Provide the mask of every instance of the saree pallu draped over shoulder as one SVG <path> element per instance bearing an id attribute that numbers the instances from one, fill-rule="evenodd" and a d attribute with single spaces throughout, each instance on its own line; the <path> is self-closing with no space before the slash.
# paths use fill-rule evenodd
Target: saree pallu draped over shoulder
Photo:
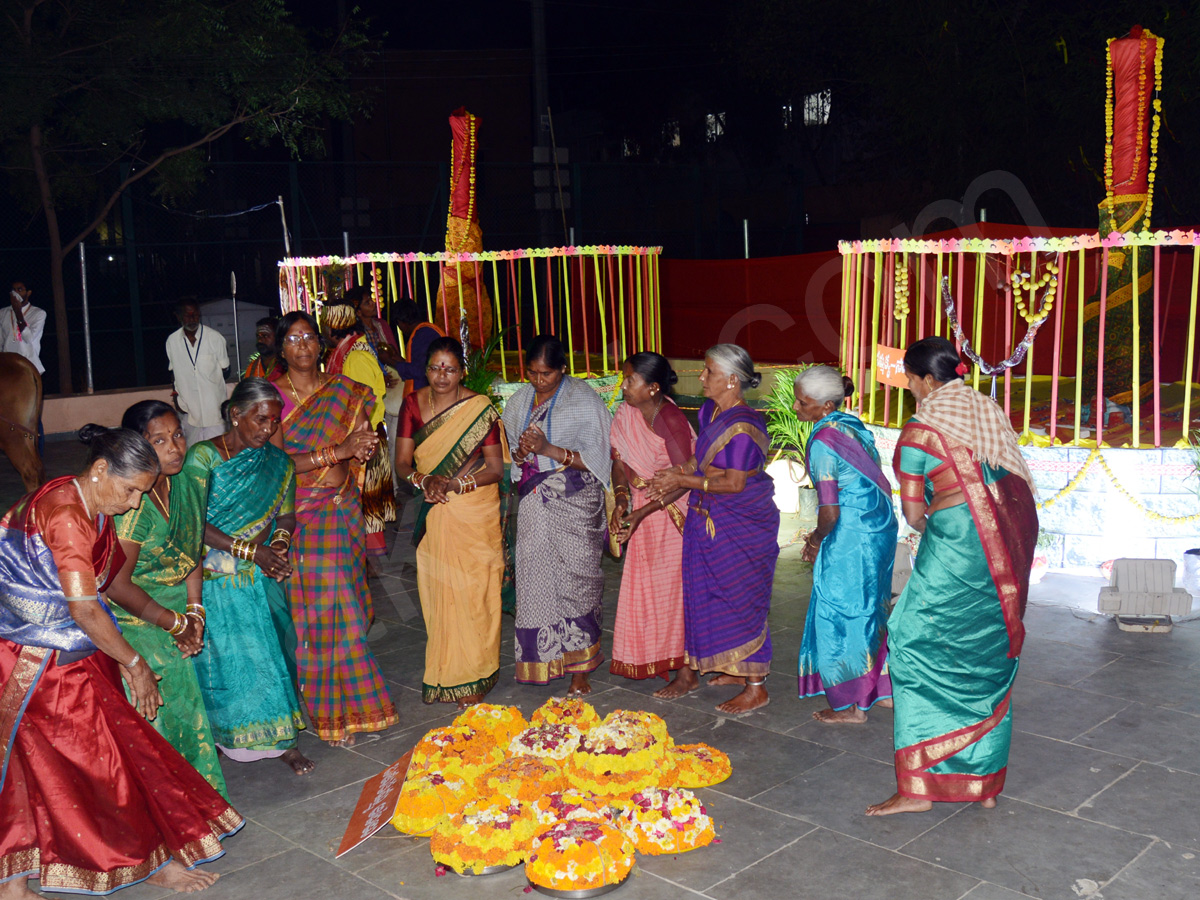
<path id="1" fill-rule="evenodd" d="M 1004 787 L 1012 725 L 1012 689 L 1024 636 L 1023 617 L 1038 526 L 1035 502 L 1026 479 L 1005 469 L 979 463 L 969 449 L 914 419 L 903 428 L 894 461 L 903 500 L 924 503 L 931 507 L 913 574 L 889 619 L 890 662 L 895 701 L 895 761 L 899 794 L 913 798 L 943 801 L 973 801 L 994 798 Z"/>
<path id="2" fill-rule="evenodd" d="M 503 463 L 502 481 L 464 494 L 449 494 L 447 504 L 420 503 L 413 539 L 417 546 L 417 580 L 428 637 L 422 690 L 424 703 L 450 702 L 487 693 L 498 680 L 502 604 L 512 608 L 515 589 L 510 534 L 510 456 L 500 417 L 487 397 L 474 396 L 451 407 L 423 425 L 415 435 L 414 464 L 420 472 L 447 477 L 474 472 L 482 466 L 482 447 L 489 435 L 498 431 Z"/>
<path id="3" fill-rule="evenodd" d="M 293 575 L 287 580 L 287 593 L 297 637 L 296 660 L 301 691 L 317 736 L 326 741 L 344 740 L 351 733 L 383 730 L 399 721 L 376 660 L 365 639 L 374 615 L 366 575 L 366 529 L 355 479 L 356 464 L 352 464 L 345 482 L 329 484 L 329 468 L 316 469 L 297 475 L 296 504 L 296 530 L 292 545 Z M 282 436 L 288 454 L 305 454 L 319 447 L 339 444 L 349 435 L 370 397 L 370 390 L 343 376 L 330 377 L 299 405 L 290 404 L 286 392 Z"/>
<path id="4" fill-rule="evenodd" d="M 70 601 L 93 599 L 122 560 L 112 523 L 105 517 L 91 517 L 70 479 L 55 479 L 25 499 L 0 522 L 3 568 L 0 614 L 0 882 L 26 875 L 40 879 L 41 889 L 101 894 L 144 880 L 174 858 L 188 868 L 223 854 L 221 839 L 242 827 L 242 816 L 128 703 L 115 660 L 96 650 L 78 626 L 67 627 Z M 40 614 L 37 623 L 29 621 L 31 611 Z"/>
<path id="5" fill-rule="evenodd" d="M 241 761 L 278 756 L 294 746 L 304 723 L 296 688 L 295 635 L 283 587 L 263 573 L 254 561 L 238 560 L 226 551 L 209 547 L 205 556 L 203 593 L 207 614 L 205 650 L 194 660 L 216 741 L 230 757 Z M 294 513 L 295 479 L 294 466 L 286 453 L 269 444 L 259 448 L 247 448 L 225 461 L 211 442 L 205 440 L 189 449 L 183 472 L 205 480 L 208 487 L 207 521 L 230 537 L 250 541 L 271 529 L 277 516 Z"/>
<path id="6" fill-rule="evenodd" d="M 773 480 L 764 472 L 769 443 L 764 415 L 742 404 L 720 412 L 714 402 L 707 399 L 699 412 L 700 431 L 695 448 L 697 467 L 693 474 L 703 476 L 709 468 L 738 470 L 749 473 L 743 490 L 735 494 L 692 492 L 683 535 L 683 586 L 685 610 L 685 648 L 688 665 L 701 672 L 715 671 L 738 676 L 762 677 L 769 673 L 772 648 L 767 618 L 778 551 L 779 511 L 775 505 Z"/>
<path id="7" fill-rule="evenodd" d="M 856 707 L 863 710 L 892 695 L 887 659 L 886 623 L 898 529 L 890 485 L 881 469 L 873 437 L 857 417 L 837 409 L 816 423 L 807 445 L 806 466 L 821 506 L 837 506 L 839 515 L 832 531 L 822 540 L 813 569 L 813 584 L 798 663 L 799 697 L 824 695 L 833 711 Z"/>

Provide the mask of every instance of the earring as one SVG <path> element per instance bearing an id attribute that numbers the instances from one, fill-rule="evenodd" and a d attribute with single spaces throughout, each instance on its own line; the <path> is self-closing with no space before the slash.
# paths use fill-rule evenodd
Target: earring
<path id="1" fill-rule="evenodd" d="M 233 419 L 232 424 L 235 428 L 238 424 L 238 420 L 234 420 Z"/>
<path id="2" fill-rule="evenodd" d="M 95 483 L 98 483 L 98 479 L 99 480 L 97 476 L 91 476 L 91 481 Z"/>

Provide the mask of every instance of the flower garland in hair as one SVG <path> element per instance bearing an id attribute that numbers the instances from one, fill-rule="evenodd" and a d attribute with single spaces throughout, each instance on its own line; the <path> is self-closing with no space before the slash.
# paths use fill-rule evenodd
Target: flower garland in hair
<path id="1" fill-rule="evenodd" d="M 1025 335 L 1010 357 L 996 364 L 989 364 L 979 356 L 971 346 L 960 325 L 955 308 L 955 303 L 950 290 L 950 279 L 945 275 L 942 280 L 942 290 L 944 309 L 956 339 L 961 346 L 962 353 L 985 374 L 992 378 L 991 389 L 991 396 L 994 401 L 996 394 L 996 379 L 999 374 L 1018 365 L 1024 358 L 1042 324 L 1046 321 L 1045 316 L 1029 324 Z M 1041 303 L 1045 305 L 1051 292 L 1049 290 Z"/>

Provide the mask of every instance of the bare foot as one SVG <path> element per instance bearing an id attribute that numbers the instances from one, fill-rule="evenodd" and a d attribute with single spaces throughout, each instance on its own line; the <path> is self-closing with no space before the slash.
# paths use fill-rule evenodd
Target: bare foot
<path id="1" fill-rule="evenodd" d="M 339 740 L 331 740 L 326 742 L 332 747 L 337 747 L 350 748 L 354 746 L 356 742 L 356 738 L 355 734 L 351 733 L 344 738 Z"/>
<path id="2" fill-rule="evenodd" d="M 304 755 L 296 748 L 291 748 L 284 752 L 280 758 L 298 775 L 305 775 L 311 773 L 315 767 L 315 763 Z"/>
<path id="3" fill-rule="evenodd" d="M 38 893 L 28 888 L 28 876 L 23 876 L 0 884 L 0 900 L 27 900 L 40 897 Z"/>
<path id="4" fill-rule="evenodd" d="M 746 681 L 745 677 L 725 674 L 720 674 L 708 680 L 707 684 L 711 686 L 732 685 L 745 685 Z"/>
<path id="5" fill-rule="evenodd" d="M 996 798 L 992 797 L 979 801 L 981 807 L 985 809 L 992 809 L 996 807 L 997 803 Z"/>
<path id="6" fill-rule="evenodd" d="M 704 685 L 699 681 L 696 671 L 689 667 L 685 666 L 678 670 L 673 680 L 666 686 L 654 692 L 653 696 L 660 699 L 676 699 L 699 689 Z"/>
<path id="7" fill-rule="evenodd" d="M 852 706 L 846 709 L 837 711 L 830 709 L 815 711 L 812 715 L 813 719 L 824 724 L 864 724 L 867 720 L 866 712 L 856 707 Z"/>
<path id="8" fill-rule="evenodd" d="M 218 874 L 187 869 L 176 860 L 172 859 L 162 868 L 147 879 L 148 883 L 167 888 L 179 892 L 191 893 L 201 891 L 211 886 L 219 878 Z"/>
<path id="9" fill-rule="evenodd" d="M 717 706 L 716 710 L 727 715 L 738 717 L 746 715 L 769 704 L 769 697 L 765 688 L 760 685 L 753 685 L 747 684 L 743 691 L 730 700 Z"/>
<path id="10" fill-rule="evenodd" d="M 912 798 L 896 793 L 882 803 L 869 806 L 864 813 L 869 816 L 883 816 L 900 813 L 921 812 L 929 811 L 932 807 L 932 801 Z"/>
<path id="11" fill-rule="evenodd" d="M 893 699 L 889 697 L 877 701 L 875 705 L 884 708 L 893 708 L 894 704 Z"/>
<path id="12" fill-rule="evenodd" d="M 583 696 L 591 693 L 591 688 L 589 680 L 588 673 L 573 673 L 569 689 L 567 693 L 567 697 L 574 697 Z"/>
<path id="13" fill-rule="evenodd" d="M 458 699 L 457 703 L 457 707 L 459 710 L 463 710 L 470 706 L 477 704 L 483 700 L 484 695 L 480 693 L 468 695 Z"/>

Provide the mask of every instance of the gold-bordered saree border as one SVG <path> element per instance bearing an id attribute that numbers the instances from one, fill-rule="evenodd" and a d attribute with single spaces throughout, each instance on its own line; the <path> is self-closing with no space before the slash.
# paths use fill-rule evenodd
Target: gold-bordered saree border
<path id="1" fill-rule="evenodd" d="M 500 417 L 489 400 L 480 394 L 453 404 L 423 425 L 413 436 L 417 449 L 440 428 L 451 424 L 457 414 L 474 415 L 475 419 L 456 441 L 454 446 L 432 469 L 426 470 L 431 473 L 450 477 L 458 473 L 470 460 L 480 448 L 481 444 Z M 507 450 L 507 441 L 503 439 L 505 462 L 512 463 Z M 477 413 L 470 408 L 470 404 L 480 407 Z"/>
<path id="2" fill-rule="evenodd" d="M 997 795 L 1004 786 L 1006 767 L 997 772 L 980 774 L 964 773 L 934 774 L 926 770 L 955 755 L 981 739 L 1003 721 L 1011 706 L 1011 687 L 992 714 L 983 721 L 896 751 L 895 758 L 898 792 L 905 796 L 939 801 L 958 802 L 986 799 Z"/>
<path id="3" fill-rule="evenodd" d="M 1008 658 L 1018 658 L 1026 632 L 1021 619 L 1023 603 L 1022 588 L 1009 550 L 1003 539 L 994 502 L 985 484 L 978 465 L 965 445 L 949 442 L 939 432 L 918 422 L 909 422 L 903 429 L 895 450 L 894 467 L 899 473 L 901 448 L 906 446 L 923 451 L 951 464 L 957 484 L 966 500 L 979 535 L 998 596 L 1009 639 Z M 901 478 L 902 491 L 906 482 Z"/>
<path id="4" fill-rule="evenodd" d="M 346 376 L 334 374 L 326 377 L 313 392 L 300 403 L 294 405 L 291 411 L 281 418 L 281 429 L 297 414 L 321 399 L 320 394 L 330 383 L 339 378 L 349 382 L 350 386 L 351 401 L 335 419 L 345 432 L 341 439 L 334 439 L 332 443 L 340 443 L 353 429 L 359 413 L 364 409 L 370 388 L 359 384 Z M 305 488 L 315 488 L 320 486 L 333 467 L 324 469 L 314 482 Z M 343 491 L 349 483 L 358 481 L 351 470 L 342 486 Z M 349 466 L 352 470 L 358 463 L 352 458 L 349 462 Z M 273 381 L 277 388 L 282 394 L 282 385 Z M 286 446 L 286 435 L 284 441 L 284 451 L 288 452 Z M 297 474 L 297 488 L 301 487 Z"/>
<path id="5" fill-rule="evenodd" d="M 26 645 L 22 647 L 0 694 L 0 789 L 2 789 L 7 773 L 9 759 L 15 739 L 16 731 L 33 690 L 48 664 L 53 650 L 46 648 Z"/>
<path id="6" fill-rule="evenodd" d="M 717 454 L 726 447 L 733 438 L 741 434 L 749 435 L 763 453 L 765 458 L 769 452 L 769 439 L 762 429 L 752 423 L 744 422 L 739 422 L 730 426 L 716 438 L 698 465 L 701 470 L 708 469 Z M 756 474 L 760 469 L 754 469 L 751 474 Z"/>
<path id="7" fill-rule="evenodd" d="M 686 502 L 689 495 L 686 493 L 673 503 L 666 505 L 666 511 L 672 522 L 680 534 L 683 533 L 686 517 Z M 650 481 L 639 475 L 630 468 L 628 463 L 625 463 L 630 483 L 636 488 L 643 491 L 649 487 Z M 677 504 L 684 503 L 682 510 Z"/>

